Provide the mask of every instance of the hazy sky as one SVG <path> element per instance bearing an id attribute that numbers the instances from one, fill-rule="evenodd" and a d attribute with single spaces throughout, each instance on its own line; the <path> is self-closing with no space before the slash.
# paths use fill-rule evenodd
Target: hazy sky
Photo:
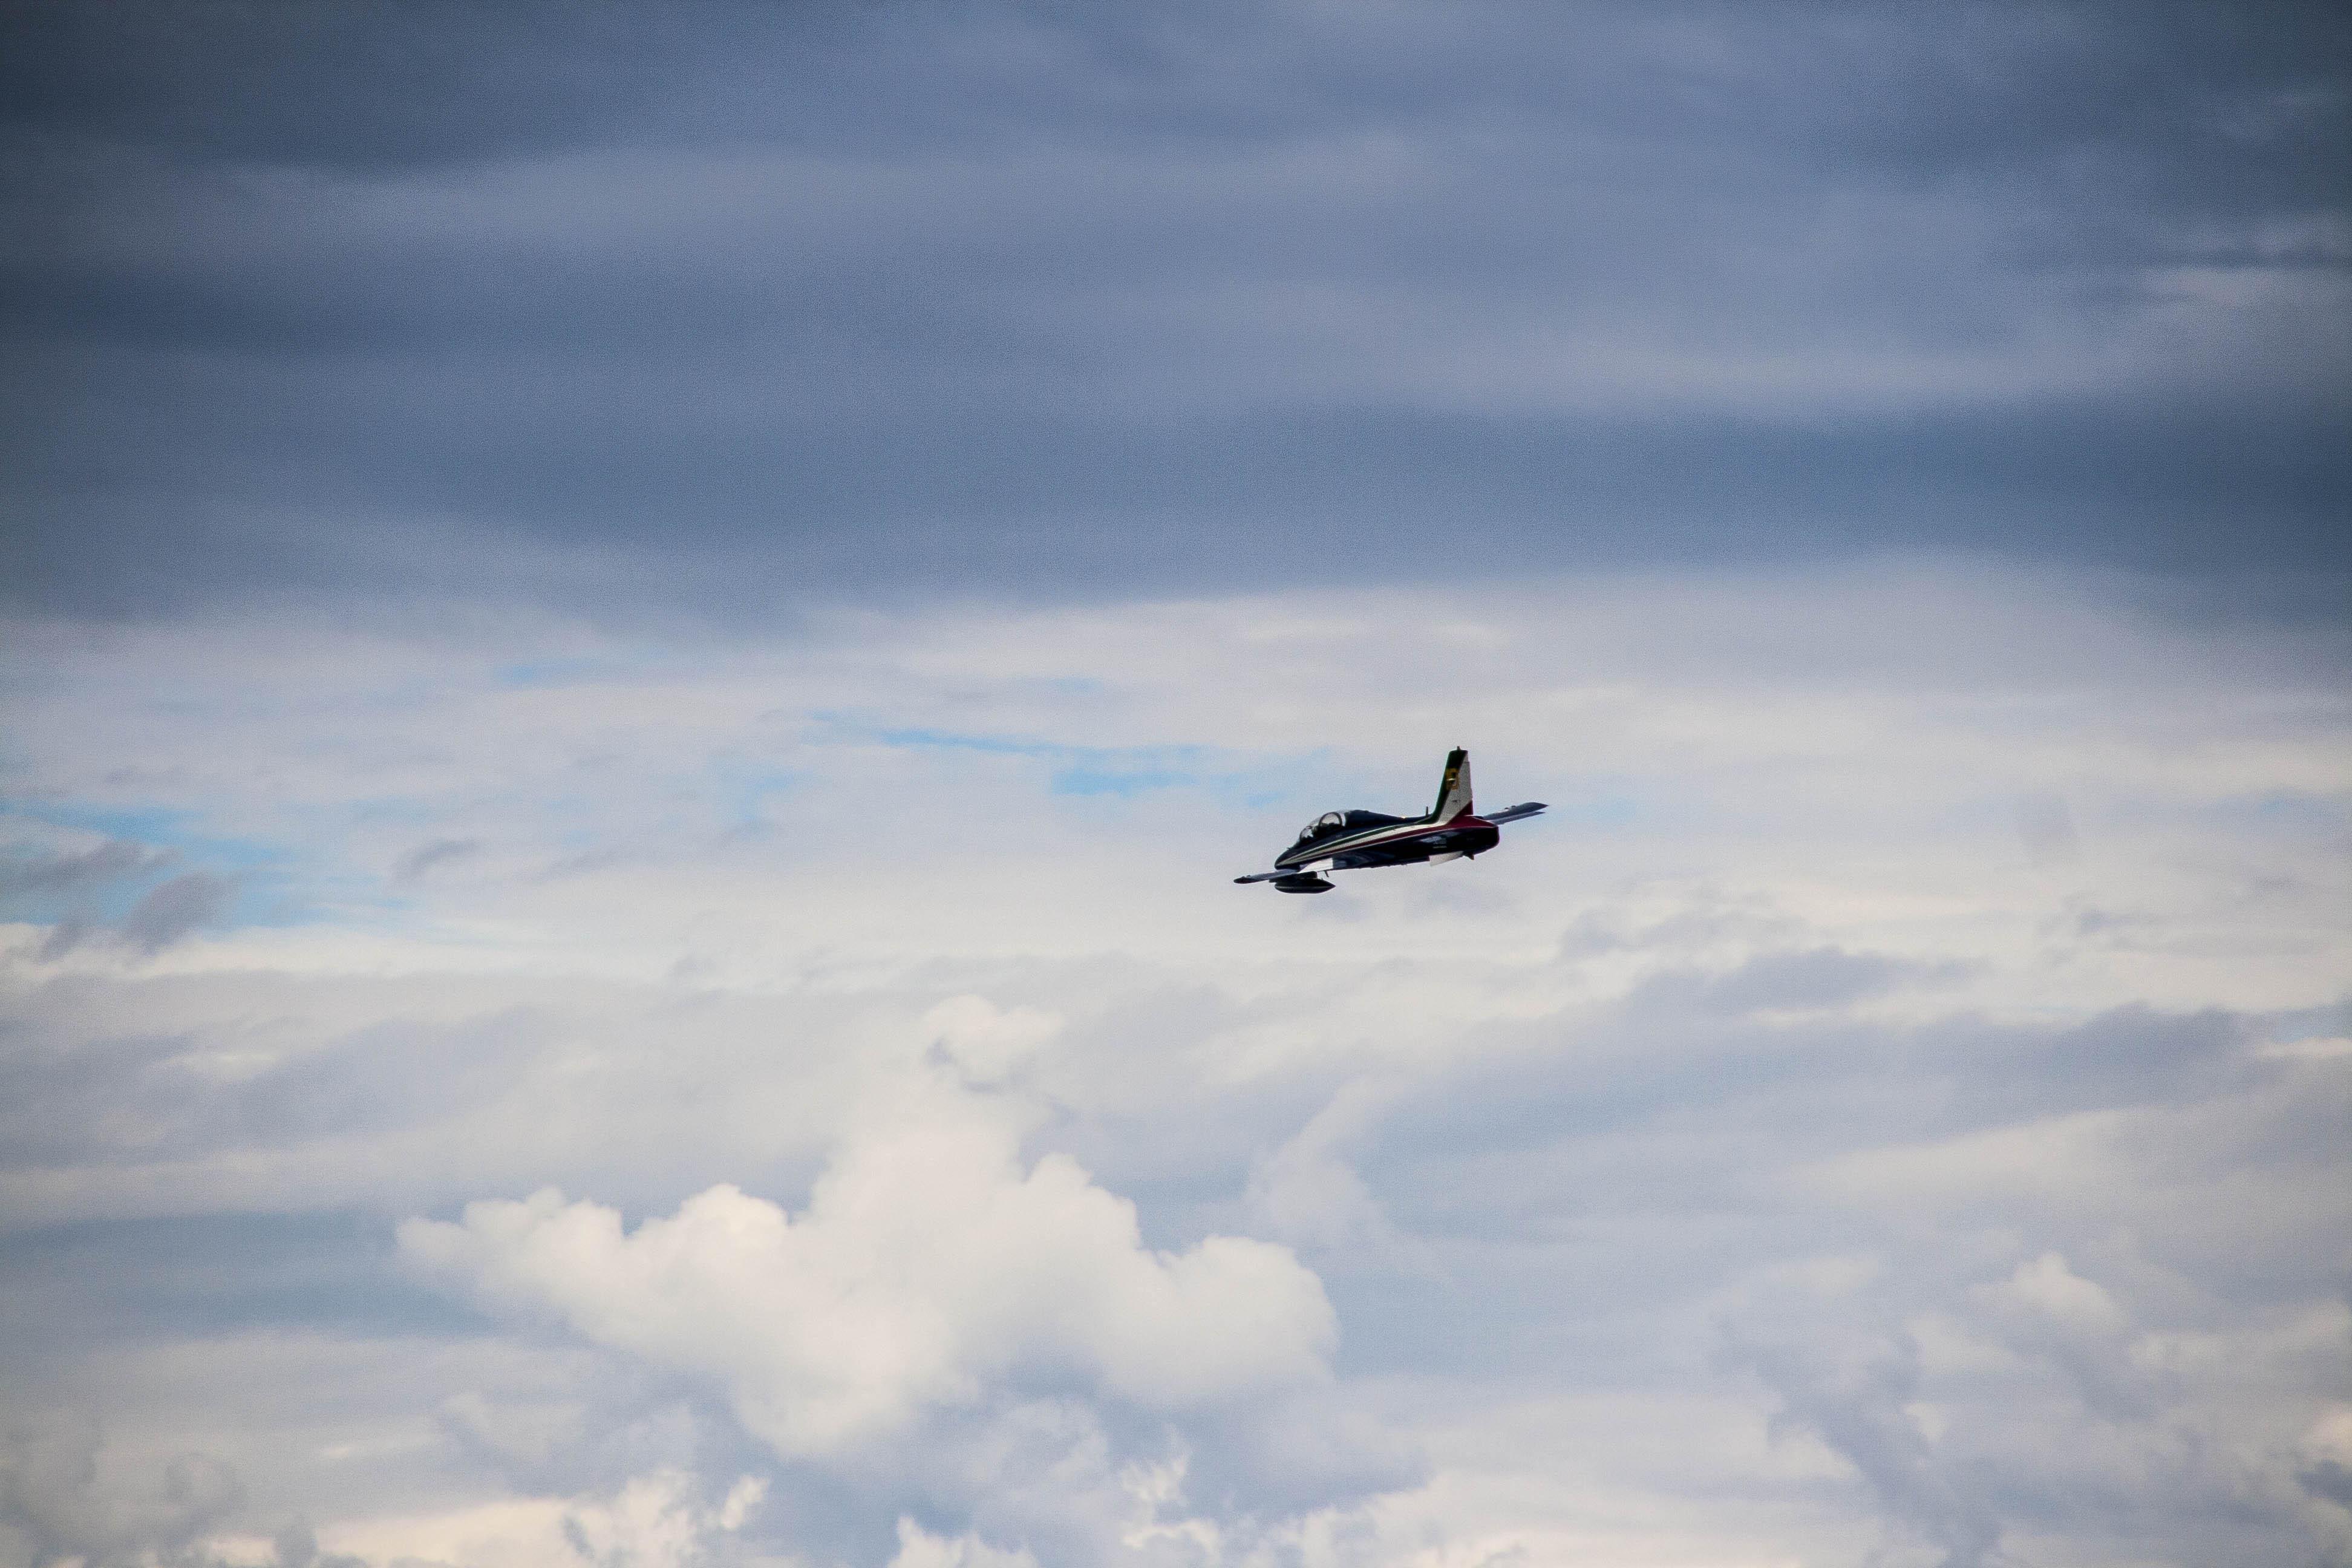
<path id="1" fill-rule="evenodd" d="M 1761 1568 L 2352 1565 L 2352 25 L 2330 5 L 21 5 L 0 19 L 0 1567 Z M 1234 885 L 1325 808 L 1422 809 L 1458 743 L 1488 805 L 1552 803 L 1478 863 L 1351 873 L 1313 900 Z"/>

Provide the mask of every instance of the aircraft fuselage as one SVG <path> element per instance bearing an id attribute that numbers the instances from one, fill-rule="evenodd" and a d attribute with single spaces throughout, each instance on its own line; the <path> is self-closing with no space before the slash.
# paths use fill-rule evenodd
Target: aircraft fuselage
<path id="1" fill-rule="evenodd" d="M 1416 863 L 1460 855 L 1474 856 L 1497 845 L 1500 829 L 1482 817 L 1465 815 L 1440 826 L 1423 818 L 1401 819 L 1365 810 L 1342 813 L 1340 824 L 1302 839 L 1275 859 L 1276 869 L 1301 869 L 1328 860 L 1335 870 Z"/>

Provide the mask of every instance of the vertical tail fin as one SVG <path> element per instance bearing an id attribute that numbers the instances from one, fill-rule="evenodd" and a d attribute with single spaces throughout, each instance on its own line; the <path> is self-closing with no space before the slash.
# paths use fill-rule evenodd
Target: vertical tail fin
<path id="1" fill-rule="evenodd" d="M 1431 822 L 1442 824 L 1474 812 L 1471 776 L 1466 750 L 1456 748 L 1448 755 L 1436 804 L 1430 816 Z"/>

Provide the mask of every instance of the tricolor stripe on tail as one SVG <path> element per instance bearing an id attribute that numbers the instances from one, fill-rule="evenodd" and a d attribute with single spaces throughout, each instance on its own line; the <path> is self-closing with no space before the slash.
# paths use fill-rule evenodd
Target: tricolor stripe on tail
<path id="1" fill-rule="evenodd" d="M 1441 825 L 1474 812 L 1471 775 L 1465 749 L 1457 748 L 1451 752 L 1447 759 L 1436 804 L 1427 820 Z"/>

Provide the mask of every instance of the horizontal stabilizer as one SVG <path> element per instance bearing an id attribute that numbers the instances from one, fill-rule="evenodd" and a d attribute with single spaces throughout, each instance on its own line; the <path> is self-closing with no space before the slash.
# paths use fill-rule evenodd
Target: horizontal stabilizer
<path id="1" fill-rule="evenodd" d="M 1548 809 L 1546 802 L 1527 802 L 1498 811 L 1484 814 L 1484 820 L 1493 824 L 1499 825 L 1537 816 Z"/>

